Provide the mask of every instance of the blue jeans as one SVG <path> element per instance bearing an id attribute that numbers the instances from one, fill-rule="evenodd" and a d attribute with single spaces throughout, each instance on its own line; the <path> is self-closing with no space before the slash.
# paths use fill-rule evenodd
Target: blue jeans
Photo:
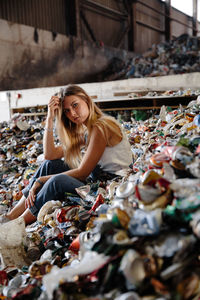
<path id="1" fill-rule="evenodd" d="M 55 176 L 51 177 L 42 187 L 36 196 L 35 201 L 33 206 L 29 208 L 31 212 L 34 216 L 37 216 L 39 211 L 44 204 L 48 201 L 53 200 L 64 200 L 65 193 L 67 192 L 71 193 L 75 193 L 75 189 L 86 184 L 70 176 L 63 174 L 58 174 L 66 171 L 70 169 L 66 163 L 65 165 L 64 161 L 58 159 L 56 160 L 45 160 L 34 174 L 28 186 L 22 191 L 24 196 L 27 198 L 30 190 L 37 178 L 44 176 L 55 174 Z"/>

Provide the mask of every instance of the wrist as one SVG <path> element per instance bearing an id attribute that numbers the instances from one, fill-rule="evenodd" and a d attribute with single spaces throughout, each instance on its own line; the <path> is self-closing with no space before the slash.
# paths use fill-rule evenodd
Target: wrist
<path id="1" fill-rule="evenodd" d="M 53 126 L 54 124 L 53 119 L 49 118 L 47 118 L 46 123 L 44 129 L 48 131 L 53 131 Z"/>
<path id="2" fill-rule="evenodd" d="M 43 182 L 38 178 L 37 177 L 36 182 L 38 182 L 42 187 L 44 184 L 44 182 Z"/>
<path id="3" fill-rule="evenodd" d="M 49 127 L 53 126 L 54 121 L 54 117 L 52 116 L 47 116 L 46 121 L 47 122 L 45 122 L 47 127 Z"/>

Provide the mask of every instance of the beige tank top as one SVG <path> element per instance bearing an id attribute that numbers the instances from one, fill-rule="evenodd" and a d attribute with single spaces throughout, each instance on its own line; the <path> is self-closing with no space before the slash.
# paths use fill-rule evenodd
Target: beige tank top
<path id="1" fill-rule="evenodd" d="M 112 147 L 106 147 L 104 152 L 98 164 L 104 171 L 112 173 L 115 173 L 120 170 L 126 168 L 128 168 L 131 163 L 133 162 L 133 158 L 131 148 L 131 146 L 126 135 L 122 129 L 123 137 L 121 141 L 121 142 L 116 145 Z"/>

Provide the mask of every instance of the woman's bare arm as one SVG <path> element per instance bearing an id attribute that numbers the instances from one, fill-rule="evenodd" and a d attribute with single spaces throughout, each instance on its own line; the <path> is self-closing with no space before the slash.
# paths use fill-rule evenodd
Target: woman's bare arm
<path id="1" fill-rule="evenodd" d="M 50 100 L 48 106 L 48 110 L 45 128 L 44 132 L 43 143 L 43 150 L 45 159 L 52 160 L 57 159 L 61 159 L 59 158 L 63 157 L 63 150 L 61 146 L 55 146 L 53 132 L 53 126 L 55 115 L 55 113 L 58 108 L 60 99 L 56 96 L 52 96 Z"/>
<path id="2" fill-rule="evenodd" d="M 91 134 L 89 144 L 87 150 L 79 167 L 65 172 L 63 173 L 83 181 L 87 178 L 90 173 L 91 173 L 98 163 L 106 147 L 106 141 L 104 136 L 102 132 L 96 127 L 94 127 Z"/>

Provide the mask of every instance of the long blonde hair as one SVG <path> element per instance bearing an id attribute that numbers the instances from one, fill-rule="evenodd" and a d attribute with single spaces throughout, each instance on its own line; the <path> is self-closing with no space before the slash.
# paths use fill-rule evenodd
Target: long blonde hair
<path id="1" fill-rule="evenodd" d="M 57 132 L 64 151 L 64 158 L 66 163 L 72 168 L 76 168 L 80 163 L 82 158 L 82 154 L 81 150 L 86 143 L 85 138 L 86 131 L 88 134 L 88 142 L 90 137 L 93 127 L 96 126 L 101 130 L 107 142 L 107 146 L 111 146 L 109 143 L 109 132 L 116 135 L 116 134 L 120 137 L 122 137 L 122 133 L 115 129 L 120 127 L 120 124 L 112 117 L 105 115 L 92 100 L 90 96 L 80 87 L 76 85 L 70 85 L 61 91 L 60 99 L 61 97 L 60 105 L 57 114 L 56 122 L 57 126 Z M 87 103 L 89 110 L 89 114 L 86 126 L 76 124 L 72 122 L 68 119 L 63 111 L 63 103 L 66 96 L 70 96 L 74 95 L 79 97 Z"/>

